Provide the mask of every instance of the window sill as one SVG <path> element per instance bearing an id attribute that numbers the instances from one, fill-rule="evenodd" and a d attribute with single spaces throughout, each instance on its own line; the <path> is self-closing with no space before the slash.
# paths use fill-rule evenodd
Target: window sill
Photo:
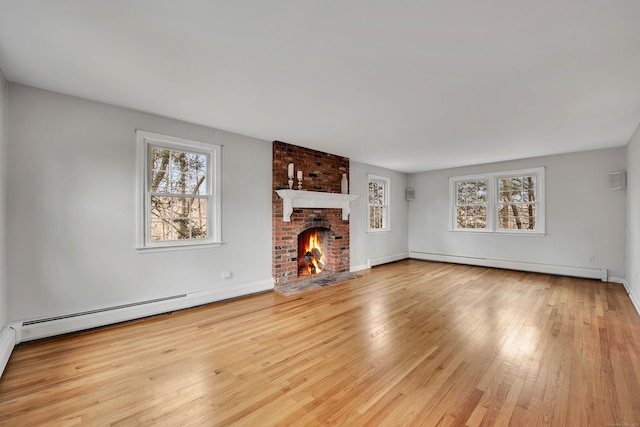
<path id="1" fill-rule="evenodd" d="M 529 232 L 509 231 L 495 231 L 494 234 L 499 235 L 505 235 L 526 236 L 531 236 L 542 237 L 546 235 L 546 233 L 544 232 Z"/>
<path id="2" fill-rule="evenodd" d="M 477 235 L 481 234 L 498 235 L 523 236 L 529 236 L 542 237 L 546 236 L 546 232 L 530 232 L 508 231 L 501 231 L 479 230 L 461 230 L 451 229 L 447 231 L 454 233 L 469 234 L 473 234 Z"/>
<path id="3" fill-rule="evenodd" d="M 367 230 L 366 234 L 373 234 L 388 233 L 392 231 L 389 229 L 382 229 L 378 230 Z"/>
<path id="4" fill-rule="evenodd" d="M 139 246 L 134 248 L 141 253 L 161 252 L 191 250 L 198 249 L 217 248 L 222 246 L 225 242 L 210 242 L 206 243 L 198 243 L 178 244 L 151 246 Z"/>

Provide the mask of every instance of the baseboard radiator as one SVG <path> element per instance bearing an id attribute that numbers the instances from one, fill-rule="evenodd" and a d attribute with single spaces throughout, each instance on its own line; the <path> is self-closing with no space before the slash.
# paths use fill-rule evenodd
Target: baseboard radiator
<path id="1" fill-rule="evenodd" d="M 16 330 L 12 327 L 7 326 L 0 330 L 0 376 L 2 375 L 10 357 L 13 350 L 17 342 L 17 335 Z"/>
<path id="2" fill-rule="evenodd" d="M 22 323 L 23 327 L 37 324 L 65 319 L 90 315 L 112 311 L 149 304 L 165 301 L 181 298 L 185 298 L 187 294 L 181 294 L 167 297 L 121 305 L 104 308 L 93 310 L 70 314 L 28 321 Z"/>
<path id="3" fill-rule="evenodd" d="M 385 264 L 402 260 L 410 258 L 409 252 L 404 252 L 402 253 L 394 254 L 386 256 L 373 258 L 367 258 L 367 268 L 370 268 L 376 266 Z"/>
<path id="4" fill-rule="evenodd" d="M 606 282 L 612 279 L 609 275 L 608 270 L 604 268 L 589 268 L 535 263 L 498 259 L 450 255 L 410 251 L 410 258 L 430 261 L 452 263 L 489 267 L 532 272 L 585 278 L 598 279 Z"/>
<path id="5" fill-rule="evenodd" d="M 143 301 L 51 317 L 28 320 L 19 323 L 16 339 L 16 343 L 54 336 L 108 325 L 186 309 L 206 304 L 272 290 L 274 285 L 273 278 L 269 277 L 258 281 L 239 284 L 231 283 L 227 286 L 209 290 L 169 296 Z"/>
<path id="6" fill-rule="evenodd" d="M 108 325 L 178 310 L 184 308 L 184 302 L 187 298 L 187 294 L 181 294 L 166 297 L 91 310 L 62 315 L 25 321 L 21 323 L 21 327 L 18 332 L 17 343 L 26 341 Z"/>

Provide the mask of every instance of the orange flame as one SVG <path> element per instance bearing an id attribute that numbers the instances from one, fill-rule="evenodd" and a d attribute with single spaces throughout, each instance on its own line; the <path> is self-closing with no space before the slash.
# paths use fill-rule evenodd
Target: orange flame
<path id="1" fill-rule="evenodd" d="M 319 273 L 323 270 L 324 264 L 324 255 L 321 250 L 321 246 L 318 237 L 317 231 L 315 231 L 309 235 L 309 238 L 305 245 L 305 253 L 309 253 L 314 254 L 319 253 L 320 257 L 318 260 L 316 256 L 313 257 L 312 263 L 315 268 L 315 273 Z M 310 264 L 307 268 L 310 275 L 313 271 L 313 270 Z M 316 249 L 316 251 L 313 250 Z"/>

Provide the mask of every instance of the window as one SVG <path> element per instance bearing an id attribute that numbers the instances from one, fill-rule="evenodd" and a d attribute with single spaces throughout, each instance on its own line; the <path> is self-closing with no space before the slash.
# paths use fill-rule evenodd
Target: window
<path id="1" fill-rule="evenodd" d="M 507 230 L 536 230 L 536 214 L 538 203 L 536 195 L 536 180 L 537 176 L 534 174 L 528 174 L 521 176 L 511 176 L 498 178 L 498 201 L 497 205 L 498 219 L 497 223 L 498 229 Z"/>
<path id="2" fill-rule="evenodd" d="M 488 189 L 488 181 L 484 179 L 466 180 L 456 182 L 456 228 L 463 229 L 486 229 L 487 225 Z"/>
<path id="3" fill-rule="evenodd" d="M 389 221 L 389 198 L 390 178 L 373 175 L 367 175 L 368 187 L 368 232 L 386 231 L 390 230 Z"/>
<path id="4" fill-rule="evenodd" d="M 138 234 L 138 248 L 157 249 L 209 245 L 219 246 L 220 239 L 220 146 L 150 133 L 137 130 L 140 185 L 139 193 L 142 197 L 138 204 L 141 208 L 140 223 Z"/>
<path id="5" fill-rule="evenodd" d="M 494 232 L 540 234 L 544 234 L 544 168 L 538 168 L 525 170 L 472 176 L 450 178 L 452 223 L 452 230 L 459 231 Z"/>

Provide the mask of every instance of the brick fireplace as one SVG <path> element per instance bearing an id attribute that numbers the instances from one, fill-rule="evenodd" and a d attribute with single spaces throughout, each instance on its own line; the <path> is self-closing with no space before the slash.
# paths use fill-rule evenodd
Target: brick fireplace
<path id="1" fill-rule="evenodd" d="M 288 188 L 288 165 L 292 162 L 295 166 L 295 175 L 299 169 L 303 176 L 303 190 L 314 192 L 341 194 L 341 174 L 349 174 L 349 158 L 338 156 L 281 142 L 276 140 L 273 144 L 272 199 L 272 226 L 273 230 L 272 263 L 273 276 L 276 287 L 312 280 L 317 277 L 349 272 L 350 266 L 349 220 L 344 220 L 342 208 L 293 208 L 289 223 L 283 219 L 284 201 L 275 191 Z M 316 268 L 307 266 L 315 251 L 306 251 L 299 242 L 299 238 L 309 234 L 314 228 L 322 237 L 324 256 L 322 271 L 316 273 Z M 294 176 L 294 189 L 297 189 L 298 181 Z"/>

